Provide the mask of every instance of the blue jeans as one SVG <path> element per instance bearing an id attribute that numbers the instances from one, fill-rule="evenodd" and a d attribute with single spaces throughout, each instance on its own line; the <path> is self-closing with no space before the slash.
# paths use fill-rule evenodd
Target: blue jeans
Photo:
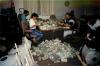
<path id="1" fill-rule="evenodd" d="M 35 35 L 33 36 L 37 39 L 35 40 L 41 40 L 39 39 L 43 38 L 43 33 L 40 31 L 36 29 L 32 29 L 32 35 Z"/>

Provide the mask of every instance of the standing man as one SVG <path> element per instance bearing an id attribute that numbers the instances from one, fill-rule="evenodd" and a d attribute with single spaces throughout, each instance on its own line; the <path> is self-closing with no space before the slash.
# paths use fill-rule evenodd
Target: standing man
<path id="1" fill-rule="evenodd" d="M 23 33 L 24 35 L 25 31 L 25 27 L 28 22 L 27 23 L 27 18 L 25 18 L 29 15 L 29 11 L 25 10 L 22 8 L 19 9 L 20 13 L 18 16 L 20 22 L 22 27 Z"/>

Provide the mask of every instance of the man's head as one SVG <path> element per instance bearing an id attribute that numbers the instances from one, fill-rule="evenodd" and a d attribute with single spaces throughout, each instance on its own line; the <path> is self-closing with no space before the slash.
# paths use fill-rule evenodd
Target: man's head
<path id="1" fill-rule="evenodd" d="M 70 13 L 66 13 L 65 15 L 65 19 L 70 19 L 71 18 L 71 14 Z"/>
<path id="2" fill-rule="evenodd" d="M 36 13 L 32 13 L 31 18 L 36 19 L 38 18 L 38 14 Z"/>
<path id="3" fill-rule="evenodd" d="M 50 15 L 50 19 L 52 20 L 56 20 L 56 16 L 53 14 L 54 15 Z"/>
<path id="4" fill-rule="evenodd" d="M 19 8 L 19 13 L 22 14 L 24 13 L 24 8 Z"/>
<path id="5" fill-rule="evenodd" d="M 26 16 L 30 15 L 29 14 L 29 11 L 28 10 L 24 10 L 25 17 Z"/>

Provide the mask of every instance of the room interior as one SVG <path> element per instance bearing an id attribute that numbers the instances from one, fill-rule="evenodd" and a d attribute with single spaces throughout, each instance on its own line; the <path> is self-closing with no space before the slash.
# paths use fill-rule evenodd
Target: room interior
<path id="1" fill-rule="evenodd" d="M 65 18 L 65 14 L 67 13 L 71 13 L 73 10 L 75 18 L 77 21 L 77 23 L 79 19 L 80 23 L 82 18 L 84 22 L 85 17 L 82 15 L 89 16 L 93 15 L 98 16 L 100 16 L 100 0 L 0 0 L 0 66 L 99 66 L 100 64 L 100 52 L 95 50 L 98 49 L 99 49 L 99 45 L 96 44 L 96 49 L 94 48 L 88 47 L 85 45 L 86 41 L 86 36 L 85 36 L 75 29 L 70 30 L 65 28 L 60 24 L 60 28 L 59 25 L 58 23 L 57 25 L 57 27 L 55 27 L 55 24 L 63 21 L 60 21 Z M 19 22 L 18 15 L 20 14 L 19 9 L 22 8 L 29 11 L 29 19 L 31 15 L 31 14 L 35 12 L 36 13 L 39 15 L 40 20 L 39 27 L 42 32 L 44 35 L 44 36 L 40 42 L 39 41 L 38 46 L 36 46 L 32 45 L 32 42 L 29 32 L 25 32 L 25 34 L 26 35 L 22 36 L 23 31 L 23 28 L 20 21 Z M 56 21 L 49 21 L 51 15 L 55 15 L 58 22 Z M 66 38 L 62 37 L 64 36 L 64 32 L 65 30 L 69 30 L 70 31 L 66 32 L 65 33 L 67 37 Z M 27 24 L 25 24 L 24 27 L 25 27 L 24 29 L 27 30 Z M 99 28 L 97 34 L 100 33 Z M 86 19 L 93 19 L 90 17 Z M 100 28 L 100 21 L 98 24 Z M 84 29 L 87 24 L 82 28 Z M 34 41 L 33 44 L 35 44 Z M 45 25 L 44 27 L 42 26 Z M 53 26 L 48 26 L 51 25 Z M 96 35 L 99 36 L 100 36 L 100 35 Z M 80 24 L 79 26 L 81 26 Z M 79 27 L 78 29 L 80 29 Z M 28 34 L 28 38 L 27 36 Z M 51 51 L 51 55 L 50 53 Z M 84 54 L 81 54 L 82 53 Z M 42 56 L 43 55 L 45 56 Z M 88 59 L 90 60 L 87 60 Z"/>

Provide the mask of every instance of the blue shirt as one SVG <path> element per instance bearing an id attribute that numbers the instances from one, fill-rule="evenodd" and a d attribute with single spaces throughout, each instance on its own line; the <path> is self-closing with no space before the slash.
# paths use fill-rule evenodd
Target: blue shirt
<path id="1" fill-rule="evenodd" d="M 21 22 L 27 22 L 26 16 L 23 14 L 21 16 Z"/>

